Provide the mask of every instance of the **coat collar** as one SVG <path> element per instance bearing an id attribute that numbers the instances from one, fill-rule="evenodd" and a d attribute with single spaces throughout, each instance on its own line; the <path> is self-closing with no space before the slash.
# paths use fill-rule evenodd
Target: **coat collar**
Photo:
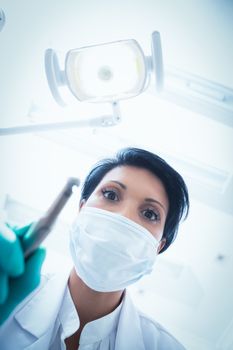
<path id="1" fill-rule="evenodd" d="M 141 327 L 139 314 L 132 301 L 129 294 L 129 291 L 127 291 L 125 296 L 120 315 L 117 331 L 115 345 L 115 350 L 126 350 L 130 349 L 139 350 L 146 350 L 143 342 L 143 337 Z"/>
<path id="2" fill-rule="evenodd" d="M 35 341 L 25 349 L 29 350 L 46 349 L 50 345 L 48 343 L 52 336 L 57 315 L 63 299 L 66 288 L 71 266 L 70 265 L 56 273 L 49 273 L 42 275 L 41 284 L 25 301 L 20 309 L 15 313 L 14 317 L 23 329 L 36 337 Z M 115 344 L 115 350 L 126 350 L 130 349 L 139 350 L 145 350 L 139 315 L 131 299 L 128 291 L 126 291 L 120 311 Z M 33 316 L 32 318 L 31 311 L 33 309 Z"/>

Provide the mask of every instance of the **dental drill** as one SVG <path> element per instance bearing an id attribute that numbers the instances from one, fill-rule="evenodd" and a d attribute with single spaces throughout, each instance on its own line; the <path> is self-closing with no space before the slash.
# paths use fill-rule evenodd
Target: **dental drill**
<path id="1" fill-rule="evenodd" d="M 58 217 L 63 208 L 69 199 L 73 192 L 73 187 L 76 186 L 78 187 L 81 181 L 77 178 L 69 178 L 66 184 L 55 200 L 44 215 L 36 222 L 32 226 L 23 238 L 21 242 L 24 253 L 24 257 L 26 258 L 33 253 L 47 236 L 50 232 Z"/>

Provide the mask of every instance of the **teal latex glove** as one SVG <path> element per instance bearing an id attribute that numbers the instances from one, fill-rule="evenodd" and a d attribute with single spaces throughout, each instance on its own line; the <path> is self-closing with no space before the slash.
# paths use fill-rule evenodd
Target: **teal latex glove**
<path id="1" fill-rule="evenodd" d="M 30 229 L 31 225 L 29 225 L 19 229 L 13 229 L 5 225 L 1 225 L 0 228 L 0 325 L 4 322 L 17 305 L 31 292 L 39 285 L 40 279 L 40 270 L 45 257 L 45 249 L 41 248 L 37 249 L 34 253 L 25 260 L 23 255 L 23 251 L 20 242 L 23 237 Z"/>

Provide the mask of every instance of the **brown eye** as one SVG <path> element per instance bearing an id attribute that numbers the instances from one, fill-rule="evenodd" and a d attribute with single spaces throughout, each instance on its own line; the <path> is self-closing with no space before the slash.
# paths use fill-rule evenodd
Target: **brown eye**
<path id="1" fill-rule="evenodd" d="M 112 190 L 102 190 L 103 196 L 107 199 L 111 201 L 115 201 L 119 200 L 118 196 L 116 192 Z"/>
<path id="2" fill-rule="evenodd" d="M 147 219 L 151 221 L 159 221 L 160 219 L 160 218 L 159 214 L 154 211 L 155 210 L 150 209 L 146 209 L 142 211 L 143 216 Z"/>

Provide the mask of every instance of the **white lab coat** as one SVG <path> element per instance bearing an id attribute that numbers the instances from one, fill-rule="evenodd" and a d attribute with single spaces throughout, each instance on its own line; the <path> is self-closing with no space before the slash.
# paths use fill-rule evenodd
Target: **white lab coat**
<path id="1" fill-rule="evenodd" d="M 49 271 L 42 274 L 40 286 L 23 301 L 16 309 L 0 329 L 0 350 L 44 350 L 51 349 L 50 345 L 51 341 L 54 337 L 54 326 L 57 321 L 58 315 L 66 288 L 70 269 L 65 268 L 57 273 Z M 114 340 L 114 350 L 184 350 L 182 345 L 160 325 L 137 310 L 133 304 L 128 293 L 126 293 L 120 310 L 120 314 L 117 326 L 116 337 Z M 80 346 L 79 349 L 86 349 L 91 350 L 98 349 L 109 350 L 109 344 L 106 348 L 102 342 L 101 346 Z"/>

